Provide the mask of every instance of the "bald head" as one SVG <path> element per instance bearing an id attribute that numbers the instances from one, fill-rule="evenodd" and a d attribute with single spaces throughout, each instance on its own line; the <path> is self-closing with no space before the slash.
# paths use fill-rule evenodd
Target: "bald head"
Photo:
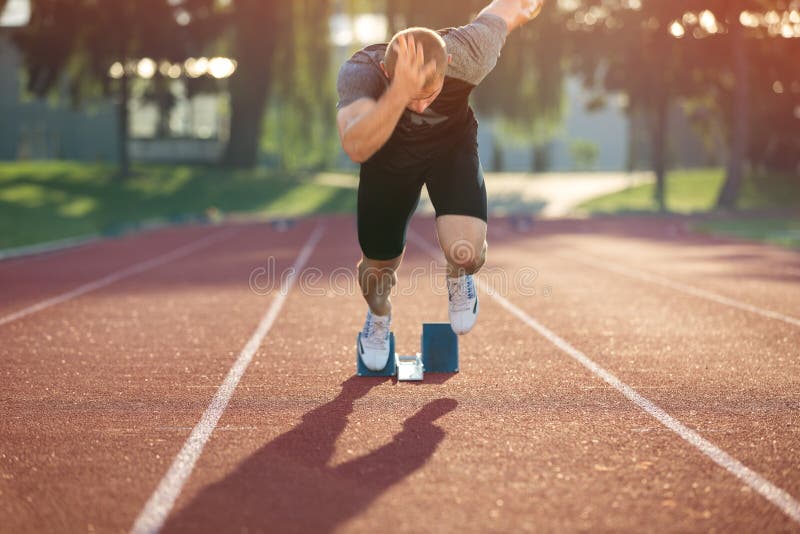
<path id="1" fill-rule="evenodd" d="M 441 36 L 436 32 L 427 28 L 419 27 L 412 27 L 397 33 L 390 42 L 387 48 L 384 60 L 385 67 L 387 74 L 391 79 L 394 75 L 397 59 L 397 53 L 394 48 L 394 46 L 400 36 L 413 36 L 415 42 L 422 45 L 426 64 L 432 60 L 436 62 L 436 71 L 426 82 L 425 87 L 432 86 L 444 78 L 447 69 L 448 61 L 448 57 L 445 43 Z"/>

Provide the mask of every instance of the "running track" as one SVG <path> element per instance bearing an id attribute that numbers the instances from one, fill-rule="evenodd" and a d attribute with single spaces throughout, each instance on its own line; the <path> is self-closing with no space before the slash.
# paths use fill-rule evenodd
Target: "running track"
<path id="1" fill-rule="evenodd" d="M 770 247 L 691 236 L 671 220 L 612 219 L 540 222 L 532 232 L 518 232 L 504 219 L 491 222 L 489 277 L 480 281 L 497 296 L 482 293 L 480 324 L 461 342 L 461 374 L 451 377 L 429 375 L 421 385 L 354 377 L 354 338 L 363 321 L 364 305 L 352 286 L 352 265 L 358 253 L 352 218 L 309 219 L 283 234 L 264 224 L 169 229 L 0 264 L 0 532 L 341 532 L 633 531 L 800 531 L 800 255 Z M 401 352 L 416 351 L 422 322 L 447 320 L 440 275 L 431 276 L 432 221 L 416 219 L 395 302 L 394 328 Z M 278 279 L 270 292 L 264 271 L 289 272 L 291 266 L 316 269 Z M 516 278 L 526 293 L 512 290 Z M 263 291 L 251 290 L 251 278 Z"/>

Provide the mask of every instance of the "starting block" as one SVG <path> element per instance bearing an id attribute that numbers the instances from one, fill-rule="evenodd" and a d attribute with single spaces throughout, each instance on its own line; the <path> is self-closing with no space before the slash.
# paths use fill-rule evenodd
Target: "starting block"
<path id="1" fill-rule="evenodd" d="M 394 334 L 390 332 L 390 357 L 385 368 L 379 371 L 372 371 L 364 365 L 357 353 L 357 375 L 364 377 L 388 377 L 397 376 L 398 381 L 419 381 L 423 380 L 425 372 L 440 373 L 457 373 L 459 369 L 458 346 L 458 338 L 451 328 L 450 323 L 424 323 L 421 339 L 421 352 L 414 355 L 400 355 L 395 352 L 395 341 Z M 356 343 L 360 343 L 360 332 Z"/>

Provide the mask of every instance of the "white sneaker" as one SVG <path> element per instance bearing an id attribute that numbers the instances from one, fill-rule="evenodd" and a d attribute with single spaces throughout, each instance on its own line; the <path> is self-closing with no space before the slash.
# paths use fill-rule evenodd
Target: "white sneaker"
<path id="1" fill-rule="evenodd" d="M 451 327 L 456 334 L 460 335 L 468 333 L 473 327 L 476 321 L 479 309 L 476 286 L 472 275 L 466 275 L 456 278 L 447 278 L 449 298 L 449 315 Z"/>
<path id="2" fill-rule="evenodd" d="M 380 316 L 374 315 L 369 309 L 365 324 L 361 332 L 358 349 L 359 356 L 366 367 L 372 371 L 380 371 L 386 367 L 390 356 L 390 338 L 391 316 Z"/>

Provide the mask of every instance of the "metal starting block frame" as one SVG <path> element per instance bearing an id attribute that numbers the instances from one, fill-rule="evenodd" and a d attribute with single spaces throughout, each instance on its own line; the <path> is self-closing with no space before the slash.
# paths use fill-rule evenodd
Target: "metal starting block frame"
<path id="1" fill-rule="evenodd" d="M 385 368 L 379 371 L 372 371 L 364 365 L 357 353 L 357 375 L 363 377 L 389 377 L 396 376 L 399 381 L 419 381 L 423 380 L 425 372 L 436 373 L 455 373 L 459 372 L 458 337 L 452 330 L 450 323 L 424 323 L 421 339 L 421 348 L 422 352 L 415 355 L 400 355 L 395 352 L 395 341 L 394 334 L 390 332 L 390 353 L 395 357 L 390 357 Z M 360 332 L 357 341 L 357 347 L 360 340 Z"/>

